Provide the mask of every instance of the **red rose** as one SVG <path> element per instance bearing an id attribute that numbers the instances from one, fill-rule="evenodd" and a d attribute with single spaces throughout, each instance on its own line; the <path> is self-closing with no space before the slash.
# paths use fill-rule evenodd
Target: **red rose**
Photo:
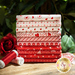
<path id="1" fill-rule="evenodd" d="M 11 50 L 15 49 L 16 43 L 17 45 L 17 41 L 15 37 L 16 36 L 14 36 L 10 33 L 9 33 L 1 39 L 0 44 L 0 51 L 2 55 L 9 53 Z"/>

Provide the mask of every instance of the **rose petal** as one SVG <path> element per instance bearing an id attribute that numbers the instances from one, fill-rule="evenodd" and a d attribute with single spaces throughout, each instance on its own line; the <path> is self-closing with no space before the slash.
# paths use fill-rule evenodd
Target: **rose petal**
<path id="1" fill-rule="evenodd" d="M 17 41 L 15 37 L 15 36 L 10 33 L 9 33 L 1 39 L 0 44 L 0 49 L 1 47 L 0 51 L 2 55 L 5 55 L 6 54 L 15 48 L 15 45 L 17 45 Z"/>

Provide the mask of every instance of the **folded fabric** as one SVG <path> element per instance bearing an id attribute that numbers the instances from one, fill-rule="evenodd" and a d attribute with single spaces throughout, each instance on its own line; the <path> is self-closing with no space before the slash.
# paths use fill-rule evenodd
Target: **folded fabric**
<path id="1" fill-rule="evenodd" d="M 26 59 L 25 57 L 24 62 L 55 62 L 59 59 L 53 58 L 55 59 Z"/>
<path id="2" fill-rule="evenodd" d="M 43 27 L 44 25 L 44 27 L 48 26 L 52 27 L 50 26 L 60 27 L 61 25 L 59 21 L 55 20 L 56 21 L 50 21 L 44 22 L 46 21 L 42 22 L 16 22 L 16 26 L 17 28 L 21 27 L 19 28 L 28 27 L 34 27 L 32 26 L 36 27 L 40 27 L 38 26 Z"/>
<path id="3" fill-rule="evenodd" d="M 55 32 L 39 32 L 29 33 L 21 32 L 17 32 L 16 35 L 18 37 L 34 37 L 47 36 L 61 36 L 61 32 L 57 32 L 59 31 Z"/>
<path id="4" fill-rule="evenodd" d="M 47 37 L 29 37 L 21 38 L 17 38 L 17 41 L 21 42 L 19 41 L 23 42 L 22 41 L 28 42 L 26 41 L 37 41 L 35 42 L 41 41 L 39 42 L 44 41 L 48 41 L 52 42 L 50 41 L 56 42 L 60 42 L 61 40 L 61 36 L 53 37 L 49 37 L 51 36 Z"/>
<path id="5" fill-rule="evenodd" d="M 43 55 L 37 54 L 29 54 L 31 55 L 27 54 L 29 55 L 24 54 L 22 55 L 23 54 L 19 55 L 20 58 L 20 56 L 24 58 L 24 59 L 27 58 L 43 58 L 41 59 L 46 58 L 60 58 L 61 56 L 61 54 L 56 55 L 56 54 Z"/>
<path id="6" fill-rule="evenodd" d="M 61 51 L 62 53 L 61 48 L 61 27 L 60 29 L 61 25 L 61 15 L 57 15 L 59 14 L 55 15 L 17 15 L 16 18 L 16 28 L 17 44 L 17 50 L 19 54 L 19 58 L 20 56 L 24 58 L 24 62 L 56 62 L 61 56 Z"/>
<path id="7" fill-rule="evenodd" d="M 17 42 L 17 45 L 20 46 L 56 46 L 59 45 L 57 46 L 61 45 L 61 42 L 32 42 L 28 41 L 30 42 Z"/>
<path id="8" fill-rule="evenodd" d="M 67 52 L 68 53 L 64 53 L 60 56 L 63 58 L 67 58 L 72 62 L 70 63 L 75 64 L 75 55 L 71 53 Z"/>
<path id="9" fill-rule="evenodd" d="M 24 28 L 16 28 L 16 32 L 34 32 L 39 31 L 37 32 L 43 31 L 41 32 L 46 31 L 60 31 L 60 27 L 26 27 Z"/>
<path id="10" fill-rule="evenodd" d="M 61 21 L 61 15 L 57 14 L 56 15 L 52 14 L 54 15 L 17 15 L 16 17 L 16 21 L 22 22 L 31 21 L 51 21 L 56 20 L 57 22 L 57 20 L 60 21 Z"/>
<path id="11" fill-rule="evenodd" d="M 47 47 L 43 46 L 39 47 L 41 46 L 34 46 L 36 47 L 32 46 L 19 46 L 18 45 L 17 50 L 61 50 L 61 46 L 51 46 Z"/>
<path id="12" fill-rule="evenodd" d="M 48 50 L 44 51 L 38 51 L 40 50 L 36 51 L 31 50 L 25 51 L 18 50 L 19 55 L 26 54 L 61 54 L 62 51 L 60 50 L 54 50 L 46 51 Z"/>

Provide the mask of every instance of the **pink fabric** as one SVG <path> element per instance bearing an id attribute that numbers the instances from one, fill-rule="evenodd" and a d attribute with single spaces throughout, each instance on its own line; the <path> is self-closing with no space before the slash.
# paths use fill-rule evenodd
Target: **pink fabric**
<path id="1" fill-rule="evenodd" d="M 70 63 L 75 64 L 75 55 L 71 53 L 66 52 L 68 53 L 64 53 L 60 56 L 63 57 L 67 58 L 72 62 Z"/>

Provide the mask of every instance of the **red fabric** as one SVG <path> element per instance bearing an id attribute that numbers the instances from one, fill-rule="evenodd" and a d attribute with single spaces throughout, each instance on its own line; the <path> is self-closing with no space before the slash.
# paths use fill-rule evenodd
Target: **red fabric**
<path id="1" fill-rule="evenodd" d="M 59 59 L 26 59 L 25 57 L 24 62 L 55 62 Z"/>
<path id="2" fill-rule="evenodd" d="M 14 36 L 10 33 L 9 33 L 1 39 L 0 44 L 0 51 L 2 55 L 6 55 L 8 53 L 12 50 L 15 49 L 15 45 L 17 45 L 17 41 L 15 37 L 16 36 Z"/>
<path id="3" fill-rule="evenodd" d="M 48 36 L 50 37 L 44 36 L 46 37 L 28 37 L 22 38 L 24 37 L 17 38 L 17 41 L 20 42 L 29 42 L 27 41 L 34 42 L 40 42 L 38 41 L 43 42 L 60 42 L 61 41 L 61 37 L 59 36 Z"/>
<path id="4" fill-rule="evenodd" d="M 17 42 L 17 45 L 20 46 L 57 46 L 61 45 L 61 42 L 32 42 L 28 41 L 30 42 Z"/>
<path id="5" fill-rule="evenodd" d="M 61 56 L 61 54 L 56 55 L 56 54 L 43 55 L 37 54 L 30 54 L 26 55 L 26 54 L 21 55 L 23 54 L 19 55 L 19 57 L 22 56 L 20 57 L 27 58 L 43 58 L 41 59 L 46 58 L 60 58 Z"/>
<path id="6" fill-rule="evenodd" d="M 16 16 L 17 20 L 16 25 L 16 30 L 17 42 L 17 46 L 18 44 L 17 50 L 19 54 L 19 56 L 21 56 L 25 58 L 25 62 L 56 62 L 58 58 L 59 59 L 61 56 L 61 34 L 60 30 L 61 24 L 61 15 L 20 15 Z"/>
<path id="7" fill-rule="evenodd" d="M 33 51 L 29 50 L 27 51 L 18 51 L 19 54 L 61 54 L 61 50 L 53 50 L 47 51 L 45 50 L 46 51 L 41 51 L 37 50 L 39 51 L 35 51 L 31 50 Z"/>
<path id="8" fill-rule="evenodd" d="M 60 50 L 61 48 L 61 46 L 51 46 L 47 47 L 43 46 L 39 47 L 41 46 L 17 46 L 17 50 Z"/>

